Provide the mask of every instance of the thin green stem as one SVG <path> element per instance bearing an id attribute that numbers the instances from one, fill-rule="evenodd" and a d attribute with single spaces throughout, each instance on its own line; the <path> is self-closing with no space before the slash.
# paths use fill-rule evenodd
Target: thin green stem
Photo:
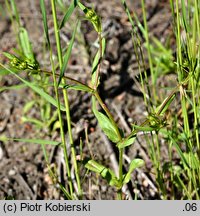
<path id="1" fill-rule="evenodd" d="M 184 76 L 183 69 L 182 65 L 183 65 L 182 53 L 181 46 L 182 41 L 181 40 L 181 23 L 180 25 L 181 19 L 179 9 L 179 2 L 180 1 L 176 0 L 176 26 L 177 34 L 176 32 L 177 50 L 177 71 L 178 75 L 179 83 L 181 83 Z M 184 123 L 184 130 L 186 134 L 189 141 L 189 144 L 191 148 L 191 146 L 190 132 L 189 125 L 188 116 L 186 103 L 186 99 L 184 94 L 182 93 L 185 93 L 180 91 L 181 97 L 182 114 Z"/>
<path id="2" fill-rule="evenodd" d="M 68 175 L 69 185 L 70 191 L 71 197 L 73 193 L 72 181 L 71 180 L 71 175 L 69 165 L 69 161 L 67 155 L 66 142 L 64 130 L 63 126 L 63 122 L 60 107 L 60 102 L 58 88 L 55 72 L 55 69 L 53 60 L 52 55 L 52 51 L 50 47 L 50 59 L 52 67 L 52 71 L 54 84 L 54 88 L 56 96 L 57 104 L 58 110 L 57 108 L 58 114 L 60 125 L 60 131 L 61 135 L 62 143 L 64 154 L 66 165 L 66 167 Z"/>
<path id="3" fill-rule="evenodd" d="M 146 95 L 145 90 L 145 83 L 147 84 L 147 77 L 146 68 L 144 61 L 144 58 L 142 50 L 141 42 L 137 32 L 137 29 L 134 21 L 132 17 L 131 18 L 131 14 L 125 0 L 121 0 L 122 5 L 123 5 L 127 15 L 130 23 L 131 23 L 132 28 L 132 32 L 131 33 L 133 45 L 134 51 L 138 64 L 139 73 L 141 82 L 143 96 L 145 105 L 146 105 L 147 110 L 148 112 L 148 104 Z M 145 82 L 144 83 L 144 79 L 142 77 L 142 66 L 143 66 L 145 78 Z M 149 86 L 147 85 L 148 95 L 149 94 L 150 96 Z M 138 18 L 136 21 L 136 23 L 140 21 L 139 20 Z M 141 62 L 143 63 L 140 63 L 140 59 L 141 57 Z M 136 14 L 135 12 L 135 16 L 137 17 Z"/>
<path id="4" fill-rule="evenodd" d="M 101 33 L 98 33 L 99 43 L 99 61 L 97 70 L 95 80 L 94 87 L 93 87 L 95 91 L 97 89 L 98 85 L 99 78 L 100 74 L 101 63 L 102 57 L 102 40 Z"/>
<path id="5" fill-rule="evenodd" d="M 83 83 L 68 76 L 65 76 L 65 74 L 62 78 L 62 79 L 71 81 L 73 83 L 84 86 L 89 89 L 91 93 L 92 92 L 95 91 L 90 87 L 87 85 Z M 52 74 L 52 72 L 50 71 L 42 70 L 38 70 L 36 71 L 32 71 L 35 73 L 39 73 L 40 72 L 45 74 L 49 76 L 53 75 Z M 56 77 L 60 77 L 61 76 L 57 73 L 55 73 Z"/>
<path id="6" fill-rule="evenodd" d="M 199 89 L 198 91 L 198 86 L 196 90 L 195 87 L 195 82 L 194 75 L 191 80 L 192 90 L 193 101 L 194 113 L 194 126 L 196 138 L 197 147 L 198 149 L 198 154 L 200 158 L 200 143 L 199 138 L 198 123 L 199 119 L 198 118 L 198 103 L 196 99 L 196 95 L 198 95 Z M 193 57 L 194 61 L 197 61 L 197 65 L 200 63 L 200 59 L 198 57 L 200 57 L 200 51 L 197 51 L 196 53 L 197 48 L 196 39 L 196 35 L 198 35 L 200 34 L 199 11 L 198 2 L 199 1 L 195 0 L 195 8 L 194 27 L 195 31 L 197 27 L 197 31 L 194 32 L 194 37 L 193 42 L 196 44 L 193 44 Z M 198 69 L 194 71 L 194 72 L 198 73 Z M 197 89 L 197 93 L 196 92 Z M 197 60 L 196 59 L 197 57 Z"/>
<path id="7" fill-rule="evenodd" d="M 121 186 L 123 186 L 123 155 L 124 149 L 119 149 L 119 181 Z M 120 200 L 122 200 L 122 188 L 120 188 L 117 193 L 119 201 Z"/>
<path id="8" fill-rule="evenodd" d="M 103 102 L 97 91 L 94 90 L 93 95 L 95 96 L 103 110 L 105 111 L 116 131 L 117 131 L 117 135 L 120 141 L 122 140 L 122 136 L 121 135 L 118 127 L 112 115 L 107 107 Z M 123 185 L 123 149 L 118 149 L 119 151 L 119 180 L 121 184 L 122 187 Z M 121 201 L 122 197 L 122 188 L 120 188 L 117 192 L 117 196 Z"/>
<path id="9" fill-rule="evenodd" d="M 180 25 L 180 19 L 179 8 L 179 4 L 178 0 L 176 0 L 176 34 L 177 50 L 177 69 L 179 81 L 180 83 L 182 80 L 182 69 L 181 64 L 182 66 L 182 60 L 181 45 L 181 40 Z"/>
<path id="10" fill-rule="evenodd" d="M 191 80 L 192 92 L 193 105 L 194 113 L 194 128 L 196 139 L 196 143 L 198 151 L 199 157 L 200 155 L 200 150 L 199 135 L 198 120 L 198 112 L 196 102 L 196 95 L 195 88 L 194 79 L 192 76 Z"/>
<path id="11" fill-rule="evenodd" d="M 149 37 L 149 33 L 148 29 L 147 20 L 146 13 L 145 4 L 144 0 L 140 1 L 142 2 L 142 8 L 143 18 L 145 33 L 145 38 L 147 45 L 148 58 L 149 62 L 150 69 L 152 82 L 152 88 L 154 99 L 156 99 L 156 92 L 155 88 L 156 80 L 155 78 L 153 65 L 151 53 L 150 44 Z"/>
<path id="12" fill-rule="evenodd" d="M 76 154 L 74 146 L 74 142 L 73 140 L 71 124 L 70 109 L 68 95 L 67 90 L 63 90 L 64 99 L 65 103 L 66 111 L 67 124 L 68 128 L 68 132 L 70 143 L 72 155 L 73 163 L 74 164 L 75 174 L 77 182 L 78 188 L 78 192 L 81 199 L 82 196 L 82 192 L 80 179 L 78 169 L 76 158 Z M 55 0 L 51 0 L 52 10 L 54 25 L 54 29 L 55 33 L 56 41 L 58 56 L 59 63 L 60 69 L 61 70 L 63 63 L 63 59 L 61 47 L 59 30 L 58 26 L 56 10 L 55 4 Z M 68 157 L 66 145 L 65 143 L 64 148 L 64 152 L 66 163 L 70 163 L 68 161 Z M 73 189 L 71 181 L 70 182 L 70 190 L 71 194 L 73 193 Z M 67 170 L 69 178 L 71 179 L 71 176 L 70 169 Z M 64 78 L 62 81 L 63 84 L 65 84 Z"/>

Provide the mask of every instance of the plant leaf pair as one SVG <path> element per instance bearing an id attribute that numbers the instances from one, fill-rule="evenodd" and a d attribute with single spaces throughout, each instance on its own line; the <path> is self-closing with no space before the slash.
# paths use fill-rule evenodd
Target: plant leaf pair
<path id="1" fill-rule="evenodd" d="M 133 159 L 130 164 L 129 167 L 129 169 L 126 175 L 124 176 L 123 183 L 124 184 L 128 183 L 130 181 L 132 172 L 137 168 L 142 167 L 144 165 L 144 161 L 141 159 Z"/>
<path id="2" fill-rule="evenodd" d="M 128 139 L 125 139 L 118 143 L 117 146 L 120 150 L 121 149 L 124 148 L 133 144 L 136 138 L 136 134 L 135 136 Z"/>
<path id="3" fill-rule="evenodd" d="M 99 174 L 105 179 L 106 179 L 109 184 L 109 185 L 113 186 L 120 187 L 119 182 L 113 171 L 111 169 L 107 168 L 104 166 L 93 160 L 87 160 L 84 165 L 85 165 L 85 167 L 91 171 L 95 172 Z"/>
<path id="4" fill-rule="evenodd" d="M 98 122 L 100 127 L 107 136 L 112 142 L 117 143 L 119 140 L 117 132 L 115 127 L 111 122 L 109 118 L 105 115 L 97 110 L 96 105 L 96 100 L 94 96 L 92 96 L 92 109 L 96 118 L 97 118 Z"/>
<path id="5" fill-rule="evenodd" d="M 133 159 L 130 164 L 128 172 L 124 176 L 122 185 L 120 183 L 118 179 L 114 173 L 111 169 L 107 168 L 104 166 L 93 160 L 87 160 L 84 165 L 85 165 L 85 167 L 91 171 L 95 172 L 99 174 L 105 179 L 106 179 L 109 184 L 109 185 L 114 186 L 118 188 L 120 188 L 125 184 L 129 182 L 130 181 L 132 172 L 137 168 L 138 168 L 144 165 L 144 161 L 141 159 Z"/>

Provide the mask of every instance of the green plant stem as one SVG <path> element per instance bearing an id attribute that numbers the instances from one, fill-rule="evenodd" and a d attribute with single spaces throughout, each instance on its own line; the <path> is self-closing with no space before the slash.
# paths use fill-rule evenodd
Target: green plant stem
<path id="1" fill-rule="evenodd" d="M 107 107 L 103 102 L 97 91 L 94 91 L 93 94 L 95 96 L 103 110 L 105 111 L 110 120 L 114 126 L 117 132 L 117 136 L 118 136 L 120 142 L 122 139 L 122 137 L 119 131 L 119 129 L 112 115 Z M 118 149 L 119 151 L 119 179 L 121 186 L 121 188 L 117 191 L 117 195 L 118 199 L 122 200 L 122 194 L 123 178 L 123 149 Z"/>
<path id="2" fill-rule="evenodd" d="M 147 85 L 147 78 L 146 67 L 144 62 L 144 58 L 142 50 L 141 42 L 137 32 L 137 29 L 128 7 L 125 0 L 121 0 L 121 2 L 124 7 L 124 8 L 132 27 L 132 31 L 131 33 L 133 45 L 134 51 L 138 63 L 138 67 L 140 74 L 139 72 L 142 87 L 142 91 L 145 105 L 146 105 L 147 110 L 148 112 L 148 107 L 149 107 L 147 102 L 147 98 L 145 92 L 145 82 Z M 142 77 L 142 67 L 143 66 L 144 69 L 145 81 L 144 83 L 144 81 Z M 148 93 L 150 96 L 150 92 L 148 84 L 147 87 Z M 138 17 L 136 22 L 137 22 L 141 25 L 139 22 L 139 21 Z M 141 59 L 142 64 L 140 62 L 140 57 Z M 136 12 L 135 15 L 137 18 Z"/>
<path id="3" fill-rule="evenodd" d="M 67 156 L 66 142 L 65 135 L 63 126 L 63 122 L 60 108 L 60 102 L 58 90 L 57 82 L 56 78 L 54 65 L 52 57 L 52 51 L 50 47 L 50 59 L 52 67 L 52 72 L 53 76 L 54 86 L 56 97 L 58 109 L 57 108 L 58 114 L 60 125 L 60 131 L 61 135 L 62 143 L 64 154 L 66 166 L 67 171 L 68 175 L 69 185 L 70 191 L 71 197 L 73 193 L 73 188 L 72 183 L 70 170 L 68 157 Z"/>
<path id="4" fill-rule="evenodd" d="M 191 80 L 192 90 L 193 101 L 194 111 L 194 126 L 196 138 L 197 147 L 198 149 L 198 155 L 200 159 L 200 143 L 199 138 L 198 123 L 199 119 L 198 118 L 198 110 L 197 108 L 198 104 L 198 100 L 196 100 L 196 94 L 198 98 L 198 85 L 197 83 L 197 88 L 196 90 L 195 87 L 195 80 L 193 75 Z M 196 42 L 197 35 L 199 35 L 200 34 L 200 30 L 199 13 L 198 1 L 196 0 L 195 1 L 195 10 L 194 25 L 193 42 L 195 43 L 193 46 L 193 59 L 195 59 L 195 62 L 197 57 L 197 66 L 200 62 L 200 51 L 198 52 L 196 52 L 197 47 Z M 198 73 L 199 70 L 197 68 L 194 72 L 194 73 Z M 198 56 L 195 55 L 197 54 Z M 197 93 L 196 92 L 197 89 Z M 198 74 L 197 75 L 198 77 Z"/>
<path id="5" fill-rule="evenodd" d="M 199 135 L 198 120 L 198 115 L 197 117 L 198 112 L 196 103 L 196 99 L 195 94 L 196 96 L 195 88 L 194 79 L 192 76 L 191 80 L 192 92 L 193 105 L 194 113 L 194 128 L 196 139 L 196 143 L 198 151 L 199 158 L 200 156 L 200 150 Z"/>
<path id="6" fill-rule="evenodd" d="M 73 138 L 72 133 L 71 122 L 70 111 L 68 95 L 67 90 L 63 90 L 64 100 L 65 101 L 66 113 L 67 122 L 69 138 L 70 142 L 71 149 L 73 162 L 75 171 L 75 174 L 77 182 L 78 188 L 78 192 L 81 199 L 82 196 L 82 191 L 81 186 L 78 169 L 76 158 L 76 154 L 74 146 Z M 55 4 L 55 0 L 51 0 L 52 10 L 54 25 L 54 29 L 55 33 L 56 41 L 58 56 L 59 63 L 60 69 L 61 70 L 63 64 L 63 60 L 61 47 L 59 31 L 57 20 L 57 17 Z M 68 157 L 66 145 L 65 143 L 64 148 L 64 153 L 66 162 L 68 162 Z M 68 167 L 68 170 L 67 170 L 69 178 L 71 179 L 70 169 Z M 73 191 L 72 183 L 70 183 L 70 189 L 72 195 Z M 64 78 L 62 81 L 63 84 L 65 84 Z"/>
<path id="7" fill-rule="evenodd" d="M 118 149 L 119 151 L 119 177 L 120 185 L 123 186 L 123 155 L 124 149 Z M 119 200 L 122 200 L 122 186 L 117 192 L 117 196 Z"/>
<path id="8" fill-rule="evenodd" d="M 142 8 L 143 18 L 145 33 L 145 38 L 147 45 L 148 58 L 149 62 L 150 69 L 152 82 L 152 90 L 154 98 L 155 100 L 156 98 L 156 92 L 155 87 L 156 81 L 154 73 L 152 58 L 151 53 L 150 47 L 149 34 L 148 30 L 147 21 L 146 13 L 145 4 L 144 0 L 141 0 L 142 4 Z"/>
<path id="9" fill-rule="evenodd" d="M 97 70 L 96 74 L 95 81 L 93 89 L 96 90 L 98 86 L 98 84 L 100 73 L 101 64 L 102 56 L 102 38 L 101 33 L 98 33 L 99 45 L 99 61 Z"/>
<path id="10" fill-rule="evenodd" d="M 58 178 L 51 167 L 49 163 L 49 158 L 47 152 L 45 148 L 45 145 L 41 144 L 43 145 L 41 145 L 43 152 L 46 162 L 48 168 L 49 174 L 54 182 L 55 180 L 58 185 L 59 183 L 60 188 L 63 192 L 68 200 L 71 200 L 72 198 L 69 193 L 63 186 L 59 181 Z"/>
<path id="11" fill-rule="evenodd" d="M 117 125 L 112 115 L 109 110 L 105 104 L 102 100 L 97 90 L 95 90 L 91 88 L 91 90 L 91 91 L 96 98 L 102 108 L 106 113 L 113 125 L 115 125 L 115 128 L 117 132 L 119 140 L 122 140 L 122 138 Z M 119 149 L 119 178 L 121 183 L 122 183 L 123 177 L 123 173 L 122 169 L 123 165 L 123 149 Z M 90 87 L 85 84 L 73 79 L 73 78 L 65 76 L 63 76 L 63 79 L 66 79 L 71 81 L 75 83 L 83 85 L 89 88 L 90 88 Z M 121 199 L 122 197 L 122 193 L 120 189 L 118 192 L 118 199 Z M 51 75 L 51 72 L 42 70 L 40 71 L 48 75 Z M 59 76 L 57 73 L 56 76 Z"/>
<path id="12" fill-rule="evenodd" d="M 68 76 L 65 76 L 65 75 L 61 78 L 67 80 L 68 80 L 74 83 L 85 86 L 86 87 L 91 90 L 91 92 L 95 91 L 90 87 L 87 85 L 83 83 Z M 53 75 L 52 74 L 52 72 L 50 71 L 43 70 L 39 70 L 37 71 L 33 71 L 35 72 L 39 73 L 38 72 L 44 73 L 49 76 Z M 55 73 L 56 77 L 57 77 L 61 76 L 57 73 Z"/>

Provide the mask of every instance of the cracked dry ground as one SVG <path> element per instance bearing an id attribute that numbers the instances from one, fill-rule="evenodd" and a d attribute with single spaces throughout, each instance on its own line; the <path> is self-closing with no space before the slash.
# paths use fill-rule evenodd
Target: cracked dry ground
<path id="1" fill-rule="evenodd" d="M 134 53 L 130 31 L 131 27 L 120 1 L 109 1 L 104 0 L 100 3 L 87 1 L 85 5 L 95 7 L 102 18 L 103 30 L 107 42 L 106 55 L 102 62 L 100 94 L 105 102 L 111 110 L 118 123 L 128 135 L 131 129 L 131 122 L 141 122 L 145 117 L 145 106 L 135 78 L 138 73 L 138 65 Z M 7 141 L 9 142 L 0 142 L 0 198 L 11 197 L 18 199 L 64 199 L 63 193 L 54 185 L 49 177 L 41 147 L 36 145 L 19 142 Z M 0 92 L 0 135 L 12 138 L 40 138 L 52 140 L 60 140 L 59 129 L 50 131 L 48 127 L 39 128 L 26 120 L 26 117 L 40 119 L 40 111 L 36 104 L 24 115 L 23 108 L 27 103 L 38 98 L 30 89 L 24 87 L 17 90 L 5 90 Z M 91 100 L 90 95 L 70 90 L 70 105 L 75 143 L 78 151 L 80 137 L 82 137 L 84 154 L 89 155 L 91 151 L 95 159 L 112 168 L 117 169 L 117 155 L 113 146 L 99 128 L 91 110 Z M 145 159 L 145 167 L 136 170 L 133 174 L 131 182 L 126 189 L 131 197 L 134 197 L 134 193 L 138 193 L 138 199 L 160 199 L 150 158 L 148 154 L 148 148 L 144 138 L 141 134 L 133 146 L 127 149 L 125 153 L 125 160 L 127 164 L 132 158 L 139 157 Z M 97 36 L 88 22 L 83 21 L 79 35 L 79 42 L 75 43 L 68 69 L 68 75 L 83 82 L 89 83 L 91 67 L 91 58 L 96 50 L 95 43 Z M 49 66 L 48 54 L 43 52 L 43 34 L 42 19 L 40 11 L 39 1 L 26 1 L 18 0 L 17 4 L 21 17 L 21 21 L 28 31 L 36 57 L 41 65 Z M 146 3 L 148 24 L 151 34 L 157 37 L 164 43 L 167 38 L 173 41 L 169 3 L 168 1 L 148 0 Z M 82 177 L 85 175 L 83 186 L 85 199 L 116 199 L 114 191 L 101 177 L 94 174 L 81 173 Z M 10 52 L 16 45 L 15 36 L 8 15 L 0 17 L 0 51 Z M 66 181 L 63 154 L 58 147 L 47 146 L 51 163 L 56 164 L 62 181 Z M 11 75 L 0 76 L 0 86 L 8 86 L 17 85 L 21 82 Z M 132 11 L 136 12 L 142 22 L 142 14 L 140 1 L 128 0 L 127 4 Z M 61 34 L 62 45 L 66 45 L 71 36 L 70 26 L 66 25 Z M 49 21 L 50 37 L 56 51 L 52 20 Z M 86 143 L 85 134 L 85 127 L 88 131 L 90 152 Z M 163 159 L 165 158 L 166 147 L 163 143 L 162 149 Z M 161 79 L 160 85 L 169 84 L 167 80 Z M 47 2 L 49 19 L 51 14 L 49 1 Z M 26 73 L 21 73 L 23 77 L 30 79 Z M 5 1 L 0 1 L 3 8 Z M 1 58 L 5 64 L 6 59 Z M 62 17 L 61 12 L 58 17 Z"/>

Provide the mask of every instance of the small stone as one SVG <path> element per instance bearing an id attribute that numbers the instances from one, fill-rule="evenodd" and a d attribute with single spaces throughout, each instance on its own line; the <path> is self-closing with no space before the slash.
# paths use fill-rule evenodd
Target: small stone
<path id="1" fill-rule="evenodd" d="M 1 161 L 4 155 L 2 147 L 0 145 L 0 159 Z"/>
<path id="2" fill-rule="evenodd" d="M 13 169 L 11 169 L 10 171 L 9 169 L 8 175 L 10 176 L 14 176 L 16 173 L 17 172 Z"/>

